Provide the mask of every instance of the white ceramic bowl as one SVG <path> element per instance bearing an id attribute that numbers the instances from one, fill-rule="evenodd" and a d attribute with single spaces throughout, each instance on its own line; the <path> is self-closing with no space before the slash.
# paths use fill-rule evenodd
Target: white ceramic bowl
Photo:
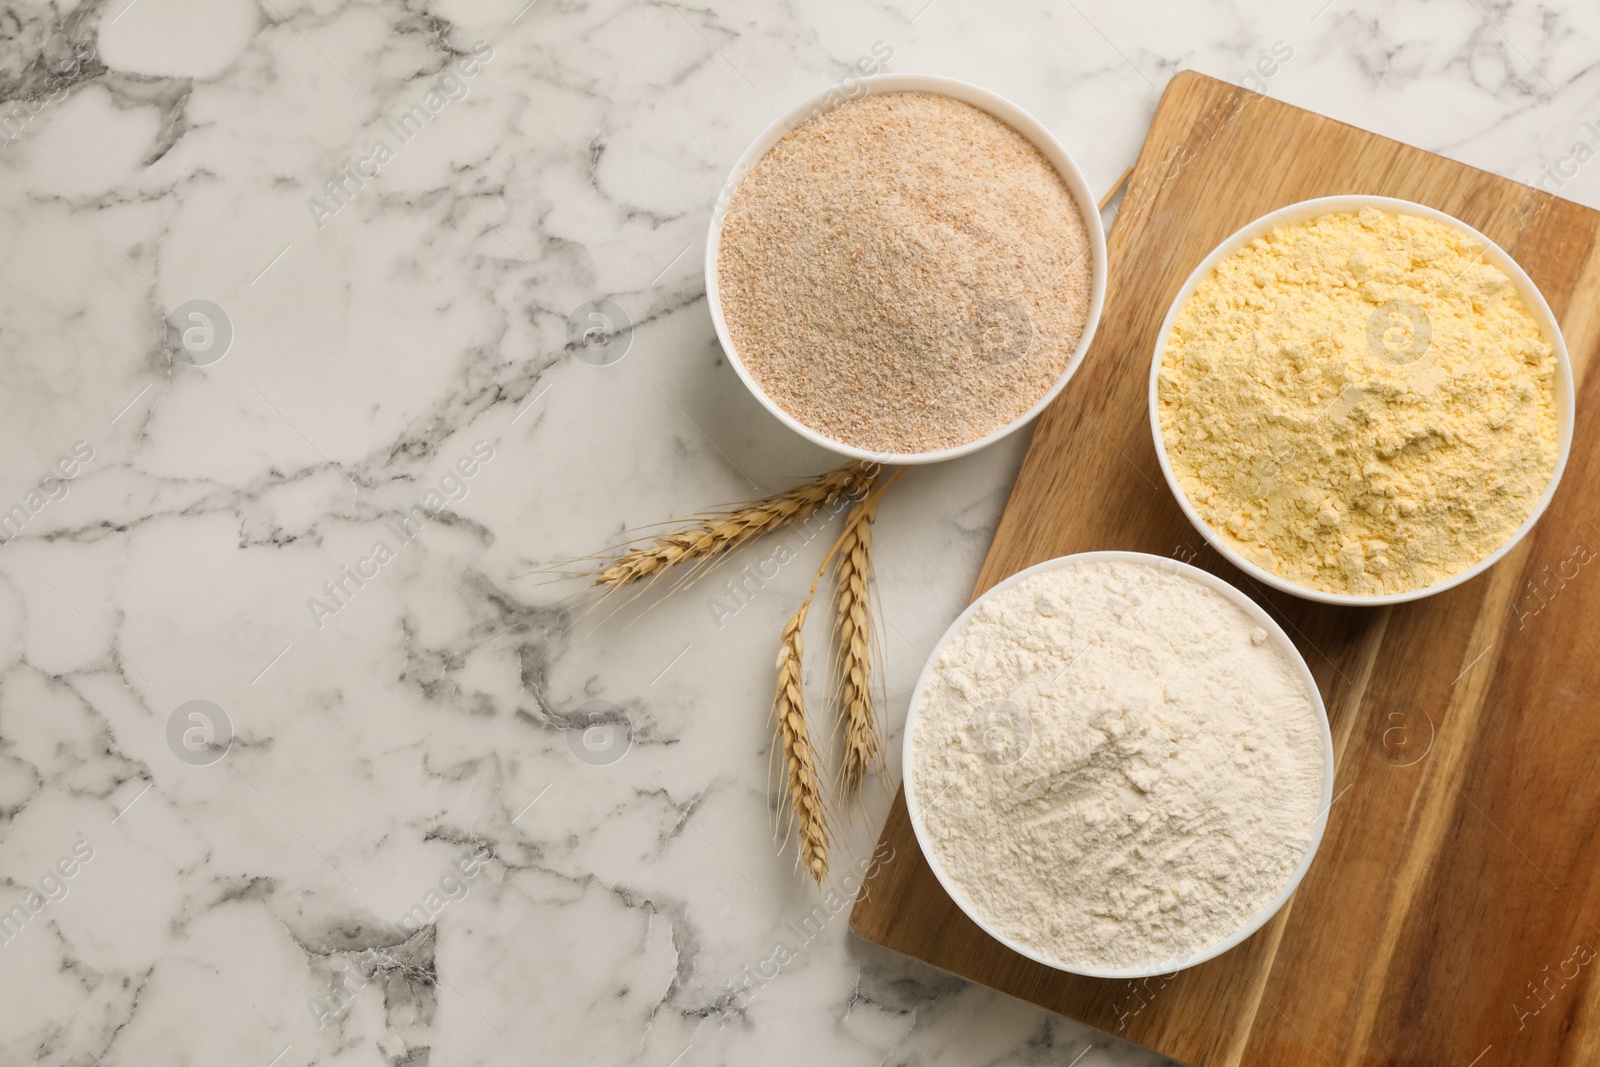
<path id="1" fill-rule="evenodd" d="M 835 86 L 802 100 L 764 130 L 737 161 L 721 192 L 710 223 L 705 264 L 708 301 L 717 336 L 738 375 L 753 395 L 785 425 L 811 442 L 845 456 L 891 464 L 921 464 L 950 459 L 976 451 L 1028 424 L 1056 397 L 1079 366 L 1097 328 L 1104 299 L 1107 269 L 1104 229 L 1092 190 L 1064 148 L 1043 125 L 1015 104 L 978 86 L 952 79 L 918 74 L 883 74 L 859 79 L 848 92 Z M 999 118 L 1034 144 L 1064 179 L 1083 218 L 1088 235 L 1092 260 L 1092 288 L 1088 314 L 1079 344 L 1053 386 L 1017 419 L 981 438 L 952 448 L 920 453 L 877 453 L 836 441 L 803 424 L 768 397 L 749 372 L 730 338 L 721 305 L 718 266 L 720 238 L 728 204 L 742 179 L 780 139 L 808 119 L 850 99 L 858 99 L 865 95 L 915 91 L 937 93 L 974 105 Z"/>
<path id="2" fill-rule="evenodd" d="M 1334 755 L 1324 702 L 1305 660 L 1278 624 L 1252 599 L 1215 575 L 1169 558 L 1128 551 L 1096 551 L 1059 557 L 1033 566 L 1004 579 L 978 598 L 955 620 L 940 639 L 917 681 L 907 714 L 902 755 L 904 793 L 909 816 L 922 853 L 944 890 L 969 918 L 992 937 L 1020 955 L 1061 971 L 1098 978 L 1131 979 L 1156 976 L 1202 963 L 1232 949 L 1266 924 L 1284 905 L 1303 879 L 1319 846 L 1333 799 Z M 1051 958 L 995 930 L 950 879 L 925 834 L 915 778 L 915 741 L 919 710 L 938 662 L 950 641 L 980 607 L 1005 590 L 1038 573 L 1057 568 L 1091 562 L 1117 562 L 1147 565 L 1169 575 L 1184 575 L 1221 594 L 1264 631 L 1285 656 L 1301 681 L 1314 710 L 1322 741 L 1323 771 L 1320 807 L 1307 848 L 1281 890 L 1231 935 L 1199 950 L 1186 959 L 1162 961 L 1147 968 L 1097 968 Z"/>
<path id="3" fill-rule="evenodd" d="M 1314 601 L 1345 606 L 1377 606 L 1421 599 L 1469 581 L 1499 561 L 1526 535 L 1546 509 L 1557 488 L 1570 456 L 1574 423 L 1574 385 L 1568 351 L 1554 315 L 1536 284 L 1506 251 L 1471 226 L 1439 210 L 1402 199 L 1367 195 L 1343 195 L 1310 199 L 1278 209 L 1250 223 L 1224 240 L 1197 266 L 1179 290 L 1161 327 L 1150 370 L 1148 397 L 1150 423 L 1162 472 L 1181 509 L 1203 538 L 1236 568 L 1266 585 Z M 1405 592 L 1376 595 L 1336 593 L 1299 585 L 1260 566 L 1238 552 L 1198 514 L 1181 488 L 1168 459 L 1160 422 L 1159 375 L 1172 325 L 1198 285 L 1208 277 L 1217 264 L 1246 243 L 1280 225 L 1300 223 L 1329 213 L 1357 211 L 1365 207 L 1433 219 L 1472 234 L 1486 246 L 1485 260 L 1507 274 L 1542 329 L 1557 358 L 1555 393 L 1560 438 L 1556 463 L 1547 487 L 1526 519 L 1501 547 L 1468 569 L 1432 585 Z"/>

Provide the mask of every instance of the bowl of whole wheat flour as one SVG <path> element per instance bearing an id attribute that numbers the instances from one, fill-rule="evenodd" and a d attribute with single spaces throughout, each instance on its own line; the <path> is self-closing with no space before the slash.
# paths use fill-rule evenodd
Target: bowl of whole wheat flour
<path id="1" fill-rule="evenodd" d="M 764 131 L 735 164 L 713 214 L 705 254 L 708 300 L 717 336 L 743 383 L 779 420 L 810 441 L 853 458 L 900 464 L 933 462 L 969 453 L 1026 425 L 1059 393 L 1082 360 L 1099 321 L 1105 291 L 1106 257 L 1103 226 L 1088 184 L 1060 143 L 1036 120 L 1012 103 L 968 83 L 922 75 L 879 75 L 861 80 L 848 99 L 834 89 L 803 100 Z"/>
<path id="2" fill-rule="evenodd" d="M 942 887 L 975 923 L 1010 949 L 1050 967 L 1091 977 L 1134 978 L 1165 974 L 1214 958 L 1260 929 L 1286 902 L 1312 863 L 1331 807 L 1334 759 L 1325 710 L 1310 670 L 1287 636 L 1257 604 L 1214 575 L 1168 558 L 1107 550 L 1062 557 L 1014 574 L 977 599 L 947 630 L 918 680 L 907 716 L 903 761 L 905 801 L 919 844 Z"/>

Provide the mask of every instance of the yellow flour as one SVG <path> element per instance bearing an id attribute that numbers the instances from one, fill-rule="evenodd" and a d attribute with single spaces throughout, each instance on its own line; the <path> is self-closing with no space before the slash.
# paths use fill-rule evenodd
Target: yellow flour
<path id="1" fill-rule="evenodd" d="M 1506 274 L 1481 260 L 1482 243 L 1466 232 L 1432 220 L 1366 209 L 1278 227 L 1223 260 L 1179 313 L 1165 351 L 1157 387 L 1164 446 L 1182 489 L 1202 518 L 1246 558 L 1294 583 L 1332 592 L 1376 595 L 1420 589 L 1468 568 L 1504 544 L 1531 512 L 1552 475 L 1558 449 L 1554 352 Z"/>

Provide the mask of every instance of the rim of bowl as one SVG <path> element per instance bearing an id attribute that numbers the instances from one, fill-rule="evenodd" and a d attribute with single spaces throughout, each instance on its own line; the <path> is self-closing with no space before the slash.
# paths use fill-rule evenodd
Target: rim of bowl
<path id="1" fill-rule="evenodd" d="M 743 384 L 780 422 L 809 441 L 835 453 L 855 459 L 897 465 L 933 463 L 970 454 L 1028 425 L 1056 398 L 1080 366 L 1099 325 L 1106 290 L 1107 262 L 1104 227 L 1092 190 L 1069 153 L 1041 122 L 1015 103 L 975 84 L 939 76 L 909 73 L 865 76 L 848 91 L 836 85 L 806 97 L 768 125 L 737 160 L 722 188 L 712 214 L 704 259 L 707 295 L 716 335 Z M 1033 144 L 1067 184 L 1084 222 L 1092 255 L 1090 304 L 1079 343 L 1056 381 L 1033 405 L 1015 419 L 980 438 L 950 448 L 918 453 L 877 453 L 829 438 L 796 419 L 767 395 L 748 370 L 731 340 L 722 311 L 717 261 L 726 209 L 740 183 L 778 141 L 804 121 L 851 100 L 889 92 L 931 92 L 971 104 L 998 118 Z"/>
<path id="2" fill-rule="evenodd" d="M 991 937 L 1018 954 L 1056 970 L 1094 978 L 1131 979 L 1167 974 L 1203 963 L 1233 949 L 1257 932 L 1281 910 L 1304 878 L 1322 841 L 1333 799 L 1335 759 L 1325 704 L 1305 659 L 1280 626 L 1253 599 L 1218 576 L 1175 559 L 1139 552 L 1108 550 L 1064 555 L 1029 567 L 997 583 L 969 605 L 941 636 L 917 680 L 907 713 L 902 746 L 902 783 L 909 818 L 921 851 L 939 883 L 964 914 Z M 1232 934 L 1180 959 L 1168 959 L 1144 968 L 1104 968 L 1075 964 L 1050 957 L 994 929 L 980 912 L 968 902 L 944 870 L 941 859 L 925 837 L 915 782 L 915 737 L 920 708 L 929 683 L 948 644 L 981 606 L 1029 577 L 1045 571 L 1096 562 L 1129 562 L 1155 568 L 1166 574 L 1187 576 L 1220 594 L 1268 634 L 1303 683 L 1312 705 L 1322 744 L 1323 772 L 1320 811 L 1313 821 L 1311 837 L 1301 859 L 1279 891 Z"/>
<path id="3" fill-rule="evenodd" d="M 1550 505 L 1570 457 L 1575 419 L 1574 386 L 1569 354 L 1558 322 L 1539 288 L 1508 252 L 1475 228 L 1439 209 L 1398 198 L 1359 193 L 1314 198 L 1290 204 L 1261 216 L 1224 239 L 1193 270 L 1178 291 L 1161 326 L 1151 365 L 1148 393 L 1149 417 L 1159 466 L 1175 499 L 1197 532 L 1231 564 L 1250 577 L 1276 589 L 1308 600 L 1342 606 L 1371 607 L 1409 602 L 1442 592 L 1476 578 L 1504 557 L 1524 538 Z M 1511 279 L 1553 348 L 1557 359 L 1555 395 L 1560 437 L 1556 462 L 1546 487 L 1527 518 L 1500 547 L 1470 567 L 1433 584 L 1409 591 L 1374 595 L 1329 592 L 1289 581 L 1241 555 L 1196 512 L 1177 480 L 1166 451 L 1160 422 L 1159 375 L 1173 323 L 1199 285 L 1224 258 L 1252 239 L 1284 223 L 1297 223 L 1336 212 L 1357 210 L 1370 206 L 1393 213 L 1418 215 L 1460 228 L 1485 244 L 1485 258 Z"/>

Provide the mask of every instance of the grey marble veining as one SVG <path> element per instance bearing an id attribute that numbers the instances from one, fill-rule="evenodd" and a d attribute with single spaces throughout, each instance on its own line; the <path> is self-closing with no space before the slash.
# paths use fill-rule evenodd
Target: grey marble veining
<path id="1" fill-rule="evenodd" d="M 739 385 L 713 338 L 700 271 L 710 207 L 732 162 L 772 116 L 887 50 L 889 69 L 963 77 L 1009 96 L 1050 126 L 1101 190 L 1133 160 L 1162 86 L 1189 67 L 1600 206 L 1600 11 L 1574 2 L 1042 3 L 951 0 L 799 4 L 416 0 L 15 0 L 0 7 L 0 448 L 0 1064 L 252 1065 L 577 1063 L 1122 1064 L 1161 1062 L 1107 1036 L 855 941 L 772 843 L 767 721 L 773 641 L 825 546 L 814 541 L 730 617 L 698 589 L 608 615 L 545 580 L 552 565 L 611 544 L 644 524 L 787 485 L 832 463 L 767 416 Z M 912 472 L 885 502 L 877 539 L 894 741 L 921 661 L 968 593 L 1026 442 L 1020 436 L 966 459 Z M 867 862 L 899 768 L 895 761 L 839 844 L 836 871 Z M 585 345 L 583 330 L 621 318 L 633 328 Z"/>

